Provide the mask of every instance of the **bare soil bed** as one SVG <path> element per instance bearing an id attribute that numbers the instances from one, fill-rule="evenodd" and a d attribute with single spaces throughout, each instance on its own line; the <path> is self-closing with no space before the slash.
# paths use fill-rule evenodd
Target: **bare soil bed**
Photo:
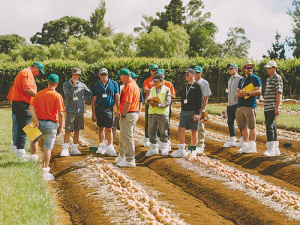
<path id="1" fill-rule="evenodd" d="M 100 179 L 96 172 L 89 172 L 93 165 L 87 163 L 87 159 L 91 154 L 88 147 L 79 148 L 83 154 L 79 156 L 60 157 L 61 145 L 62 140 L 58 139 L 52 152 L 50 167 L 55 176 L 56 180 L 49 183 L 52 188 L 61 209 L 59 219 L 62 224 L 193 224 L 300 224 L 296 202 L 286 207 L 281 197 L 267 199 L 267 195 L 260 195 L 250 188 L 241 187 L 245 182 L 234 187 L 235 183 L 203 169 L 194 170 L 199 164 L 188 163 L 185 159 L 176 159 L 169 156 L 156 155 L 147 158 L 145 154 L 149 147 L 144 147 L 140 144 L 141 138 L 136 141 L 136 168 L 118 168 L 113 164 L 114 158 L 104 155 L 96 154 L 95 158 L 101 158 L 107 161 L 113 170 L 117 170 L 142 188 L 149 198 L 154 199 L 171 214 L 169 223 L 160 220 L 158 214 L 153 221 L 145 219 L 139 213 L 131 214 L 135 209 L 130 208 L 129 200 L 116 200 L 113 206 L 111 202 L 114 194 L 118 195 L 113 190 L 112 183 L 104 185 L 106 179 Z M 285 156 L 273 157 L 264 157 L 266 136 L 257 136 L 257 154 L 236 154 L 238 148 L 222 148 L 224 142 L 207 138 L 205 142 L 205 153 L 208 160 L 217 161 L 226 166 L 255 177 L 295 195 L 300 197 L 300 171 L 297 158 L 289 158 Z M 89 118 L 85 118 L 85 128 L 81 135 L 91 146 L 97 146 L 99 142 L 95 123 Z M 206 131 L 228 136 L 228 128 L 209 120 L 206 124 Z M 300 146 L 298 139 L 285 141 L 280 139 L 280 149 L 283 154 L 287 151 L 283 147 L 283 142 L 292 142 L 292 147 L 288 149 L 287 154 L 292 155 L 297 152 Z M 177 149 L 178 137 L 177 129 L 172 126 L 170 138 L 172 145 L 172 151 Z M 137 132 L 143 130 L 145 121 L 141 115 L 137 125 Z M 117 136 L 113 142 L 117 151 L 119 142 Z M 190 143 L 190 133 L 186 131 L 186 143 Z M 173 113 L 172 119 L 178 122 L 178 113 Z M 135 220 L 133 214 L 140 218 Z M 172 217 L 177 219 L 172 223 Z"/>

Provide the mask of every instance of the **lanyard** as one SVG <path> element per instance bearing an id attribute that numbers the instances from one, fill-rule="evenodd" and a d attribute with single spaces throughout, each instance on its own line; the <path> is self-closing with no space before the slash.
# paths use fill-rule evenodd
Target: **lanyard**
<path id="1" fill-rule="evenodd" d="M 187 89 L 188 83 L 186 86 L 186 100 L 188 95 L 188 94 L 191 88 L 195 82 L 193 82 L 189 88 L 187 91 Z"/>
<path id="2" fill-rule="evenodd" d="M 110 80 L 111 79 L 109 79 L 106 85 L 106 89 L 104 86 L 101 82 L 101 79 L 99 82 L 103 89 L 104 89 L 105 92 L 105 94 L 108 87 Z"/>
<path id="3" fill-rule="evenodd" d="M 243 80 L 241 85 L 241 89 L 242 89 L 246 80 L 247 79 L 249 79 L 245 76 Z"/>

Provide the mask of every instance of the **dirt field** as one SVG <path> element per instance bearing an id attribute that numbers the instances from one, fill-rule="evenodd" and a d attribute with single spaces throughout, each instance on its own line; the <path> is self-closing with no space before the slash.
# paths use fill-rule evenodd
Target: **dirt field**
<path id="1" fill-rule="evenodd" d="M 61 145 L 61 138 L 57 140 L 53 151 L 50 166 L 57 180 L 48 182 L 60 208 L 57 215 L 62 224 L 193 224 L 300 224 L 300 212 L 297 206 L 300 193 L 300 171 L 297 157 L 292 158 L 287 156 L 271 157 L 263 157 L 263 153 L 266 149 L 265 143 L 266 139 L 265 135 L 257 136 L 257 154 L 236 154 L 238 148 L 222 148 L 224 141 L 206 137 L 205 144 L 205 159 L 224 165 L 255 178 L 260 179 L 272 186 L 290 193 L 296 196 L 294 202 L 290 204 L 284 203 L 285 197 L 258 193 L 259 187 L 252 189 L 244 184 L 248 181 L 237 183 L 223 176 L 214 174 L 216 167 L 212 170 L 199 168 L 198 164 L 189 163 L 184 159 L 176 159 L 169 156 L 157 155 L 146 158 L 145 154 L 149 147 L 144 147 L 140 144 L 141 136 L 136 141 L 136 168 L 127 168 L 119 169 L 113 164 L 114 158 L 97 154 L 96 158 L 101 158 L 108 161 L 109 168 L 115 169 L 141 187 L 149 198 L 154 199 L 170 214 L 169 223 L 158 219 L 161 214 L 157 215 L 153 221 L 145 219 L 136 209 L 130 208 L 129 200 L 120 199 L 113 200 L 117 192 L 113 191 L 112 184 L 104 184 L 106 179 L 101 179 L 96 172 L 90 172 L 93 164 L 89 164 L 86 159 L 92 154 L 87 147 L 80 147 L 83 155 L 66 157 L 60 157 Z M 99 143 L 95 125 L 90 118 L 85 118 L 85 129 L 80 135 L 92 146 L 97 146 Z M 229 128 L 209 120 L 206 124 L 206 132 L 227 136 Z M 285 153 L 284 142 L 292 142 L 292 147 L 288 149 L 287 154 L 291 156 L 298 151 L 300 145 L 297 139 L 279 139 L 281 153 Z M 170 139 L 172 143 L 172 150 L 177 150 L 178 136 L 176 127 L 172 125 Z M 145 120 L 141 114 L 137 126 L 137 132 L 142 132 Z M 172 121 L 178 122 L 178 112 L 173 112 Z M 190 143 L 190 133 L 186 131 L 186 143 Z M 115 149 L 118 150 L 118 137 L 114 141 Z"/>

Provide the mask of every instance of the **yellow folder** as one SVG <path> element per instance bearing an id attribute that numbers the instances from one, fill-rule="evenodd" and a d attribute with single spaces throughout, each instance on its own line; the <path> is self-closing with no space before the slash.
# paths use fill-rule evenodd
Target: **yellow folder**
<path id="1" fill-rule="evenodd" d="M 156 97 L 150 98 L 149 97 L 148 101 L 155 101 L 159 103 L 157 104 L 161 104 L 162 103 L 160 98 L 157 96 Z"/>
<path id="2" fill-rule="evenodd" d="M 41 136 L 42 136 L 42 134 L 40 130 L 36 127 L 35 126 L 33 122 L 30 123 L 23 128 L 23 130 L 29 138 L 32 142 L 33 141 Z"/>
<path id="3" fill-rule="evenodd" d="M 255 87 L 254 87 L 253 83 L 248 84 L 247 86 L 240 90 L 240 92 L 244 91 L 247 92 L 251 92 L 255 91 Z M 251 96 L 244 96 L 245 99 L 249 98 Z"/>

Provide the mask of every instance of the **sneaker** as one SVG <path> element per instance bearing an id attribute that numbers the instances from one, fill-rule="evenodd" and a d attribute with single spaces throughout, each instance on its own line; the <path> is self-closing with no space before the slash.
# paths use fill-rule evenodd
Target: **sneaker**
<path id="1" fill-rule="evenodd" d="M 38 161 L 38 155 L 36 154 L 34 155 L 26 155 L 22 158 L 28 159 L 26 160 L 36 162 Z"/>
<path id="2" fill-rule="evenodd" d="M 144 147 L 149 147 L 150 146 L 150 142 L 149 138 L 144 138 L 143 143 Z"/>
<path id="3" fill-rule="evenodd" d="M 105 154 L 106 150 L 106 146 L 105 143 L 100 143 L 97 151 L 95 152 L 98 154 Z"/>
<path id="4" fill-rule="evenodd" d="M 241 148 L 236 152 L 239 153 L 244 153 L 244 151 L 248 151 L 249 146 L 247 142 L 243 142 L 243 144 Z"/>
<path id="5" fill-rule="evenodd" d="M 236 142 L 235 147 L 242 147 L 243 143 L 243 137 L 241 137 L 239 142 Z"/>
<path id="6" fill-rule="evenodd" d="M 117 154 L 115 150 L 113 145 L 110 145 L 106 147 L 106 154 L 110 156 L 117 156 Z"/>
<path id="7" fill-rule="evenodd" d="M 15 154 L 16 157 L 23 157 L 27 154 L 26 153 L 25 149 L 16 149 Z"/>
<path id="8" fill-rule="evenodd" d="M 118 167 L 136 167 L 136 165 L 135 160 L 133 160 L 130 162 L 128 162 L 124 160 L 125 161 L 122 161 L 116 165 L 120 166 Z"/>
<path id="9" fill-rule="evenodd" d="M 54 175 L 50 173 L 50 169 L 48 166 L 47 168 L 43 168 L 43 179 L 48 181 L 49 180 L 53 180 L 56 178 L 53 176 Z"/>
<path id="10" fill-rule="evenodd" d="M 224 148 L 233 147 L 237 146 L 236 145 L 236 137 L 229 137 L 228 141 L 223 145 Z"/>
<path id="11" fill-rule="evenodd" d="M 78 150 L 77 145 L 78 144 L 72 144 L 70 152 L 70 155 L 78 155 L 83 154 Z"/>
<path id="12" fill-rule="evenodd" d="M 249 147 L 242 152 L 247 154 L 251 153 L 257 153 L 256 144 L 256 142 L 254 141 L 249 141 L 248 146 Z"/>
<path id="13" fill-rule="evenodd" d="M 120 156 L 120 154 L 115 160 L 114 162 L 117 164 L 123 161 L 125 161 L 125 157 L 124 156 Z"/>
<path id="14" fill-rule="evenodd" d="M 171 156 L 174 157 L 181 158 L 186 157 L 188 153 L 186 152 L 185 148 L 186 144 L 178 144 L 178 147 L 179 149 L 173 152 L 172 152 Z"/>
<path id="15" fill-rule="evenodd" d="M 68 151 L 69 147 L 69 144 L 68 143 L 64 143 L 63 145 L 62 143 L 62 150 L 60 154 L 61 157 L 65 157 L 70 156 L 69 149 Z"/>

